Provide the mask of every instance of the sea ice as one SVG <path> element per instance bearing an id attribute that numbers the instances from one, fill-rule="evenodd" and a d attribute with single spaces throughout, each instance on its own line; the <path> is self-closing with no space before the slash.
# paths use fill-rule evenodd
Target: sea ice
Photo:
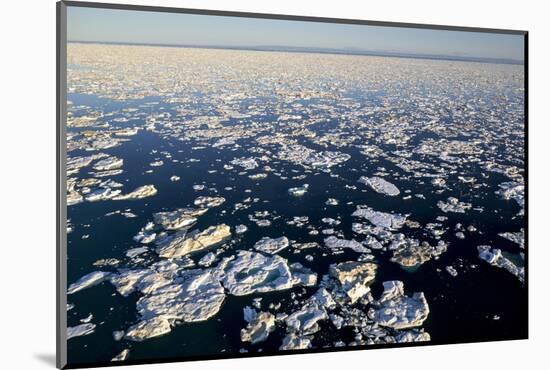
<path id="1" fill-rule="evenodd" d="M 237 165 L 241 167 L 245 170 L 251 170 L 257 168 L 259 165 L 255 159 L 251 157 L 247 158 L 242 157 L 244 158 L 237 158 L 233 159 L 230 163 L 234 165 Z"/>
<path id="2" fill-rule="evenodd" d="M 412 267 L 420 265 L 432 259 L 438 257 L 447 250 L 447 244 L 441 240 L 434 248 L 428 242 L 424 241 L 421 243 L 416 239 L 407 238 L 404 234 L 396 234 L 388 248 L 388 249 L 393 250 L 393 254 L 391 261 L 398 263 L 402 266 L 407 267 Z"/>
<path id="3" fill-rule="evenodd" d="M 75 337 L 88 335 L 93 333 L 95 331 L 96 325 L 92 323 L 83 323 L 85 324 L 81 324 L 74 327 L 67 327 L 67 339 L 70 339 Z"/>
<path id="4" fill-rule="evenodd" d="M 522 229 L 518 232 L 508 232 L 497 234 L 500 236 L 519 245 L 519 247 L 523 249 L 524 247 L 525 237 L 525 233 L 524 229 Z"/>
<path id="5" fill-rule="evenodd" d="M 217 207 L 224 203 L 226 198 L 220 197 L 199 196 L 201 197 L 196 198 L 194 202 L 194 205 L 203 208 L 210 208 Z"/>
<path id="6" fill-rule="evenodd" d="M 307 336 L 299 336 L 293 333 L 288 333 L 284 338 L 279 350 L 294 350 L 307 349 L 312 347 L 311 341 L 311 337 Z"/>
<path id="7" fill-rule="evenodd" d="M 112 156 L 98 161 L 94 164 L 93 168 L 98 171 L 107 171 L 121 168 L 123 165 L 123 159 L 116 157 Z"/>
<path id="8" fill-rule="evenodd" d="M 154 214 L 153 216 L 155 223 L 161 225 L 164 229 L 169 230 L 175 230 L 183 228 L 190 226 L 196 222 L 197 217 L 207 212 L 207 209 L 180 208 L 173 211 L 165 212 L 159 212 Z"/>
<path id="9" fill-rule="evenodd" d="M 157 193 L 157 190 L 154 185 L 145 185 L 140 187 L 139 187 L 127 194 L 123 194 L 113 197 L 114 200 L 127 200 L 140 199 L 148 197 L 153 196 Z"/>
<path id="10" fill-rule="evenodd" d="M 77 281 L 69 286 L 67 290 L 67 294 L 73 294 L 79 291 L 99 284 L 106 280 L 110 276 L 109 272 L 98 271 L 94 271 L 83 276 Z"/>
<path id="11" fill-rule="evenodd" d="M 128 349 L 124 349 L 117 355 L 110 360 L 113 362 L 124 361 L 128 359 L 130 352 L 130 350 Z"/>
<path id="12" fill-rule="evenodd" d="M 373 225 L 389 229 L 398 229 L 402 227 L 406 221 L 407 217 L 399 214 L 392 214 L 378 211 L 374 211 L 372 208 L 368 207 L 361 206 L 357 206 L 356 211 L 352 213 L 352 216 L 365 218 L 373 224 Z"/>
<path id="13" fill-rule="evenodd" d="M 332 250 L 350 249 L 358 253 L 369 253 L 370 250 L 357 241 L 353 240 L 340 239 L 335 236 L 330 236 L 324 239 L 325 245 Z"/>
<path id="14" fill-rule="evenodd" d="M 139 299 L 136 306 L 141 318 L 146 320 L 152 318 L 163 318 L 166 320 L 177 320 L 185 322 L 195 322 L 208 320 L 218 312 L 225 298 L 224 290 L 218 279 L 214 276 L 211 270 L 189 270 L 183 272 L 174 281 L 174 282 L 156 289 Z"/>
<path id="15" fill-rule="evenodd" d="M 254 244 L 254 248 L 258 251 L 270 254 L 275 254 L 288 247 L 289 245 L 289 239 L 284 236 L 280 236 L 282 237 L 275 238 L 264 237 Z"/>
<path id="16" fill-rule="evenodd" d="M 110 188 L 100 188 L 86 195 L 85 199 L 90 202 L 105 200 L 108 200 L 117 197 L 121 192 L 122 191 L 118 189 L 114 190 Z"/>
<path id="17" fill-rule="evenodd" d="M 395 329 L 404 329 L 421 326 L 427 318 L 429 314 L 429 307 L 423 293 L 414 293 L 412 297 L 405 296 L 404 287 L 402 281 L 387 281 L 383 283 L 384 291 L 380 299 L 374 303 L 375 308 L 368 312 L 375 322 L 384 327 L 389 327 Z"/>
<path id="18" fill-rule="evenodd" d="M 515 200 L 521 209 L 519 213 L 520 215 L 524 214 L 524 198 L 525 188 L 524 184 L 517 182 L 505 182 L 500 184 L 499 185 L 500 189 L 496 193 L 506 200 L 512 199 Z"/>
<path id="19" fill-rule="evenodd" d="M 224 224 L 215 226 L 211 226 L 202 231 L 195 230 L 194 232 L 187 233 L 184 231 L 178 233 L 159 244 L 157 248 L 157 252 L 161 257 L 168 258 L 173 258 L 180 257 L 193 252 L 199 251 L 220 243 L 229 238 L 231 235 L 230 227 Z"/>
<path id="20" fill-rule="evenodd" d="M 308 190 L 309 185 L 308 184 L 304 184 L 303 186 L 290 188 L 288 190 L 289 194 L 294 195 L 292 196 L 299 197 L 305 195 L 305 194 Z"/>
<path id="21" fill-rule="evenodd" d="M 245 225 L 240 224 L 235 227 L 235 233 L 237 234 L 241 234 L 245 233 L 248 229 L 249 228 Z"/>
<path id="22" fill-rule="evenodd" d="M 352 261 L 331 265 L 329 271 L 331 276 L 335 278 L 340 284 L 342 289 L 350 299 L 352 304 L 362 297 L 370 291 L 370 283 L 374 280 L 377 268 L 376 264 L 370 263 L 364 263 Z"/>
<path id="23" fill-rule="evenodd" d="M 275 329 L 275 316 L 268 312 L 260 312 L 258 313 L 252 309 L 250 309 L 253 313 L 245 311 L 245 319 L 248 323 L 247 328 L 242 329 L 240 335 L 241 341 L 245 342 L 249 342 L 253 344 L 265 341 L 268 337 L 271 332 Z"/>
<path id="24" fill-rule="evenodd" d="M 287 331 L 296 333 L 297 332 L 301 334 L 311 334 L 316 332 L 319 330 L 318 321 L 329 319 L 325 310 L 314 303 L 307 303 L 300 309 L 292 313 L 286 318 L 285 322 L 287 326 Z"/>
<path id="25" fill-rule="evenodd" d="M 448 197 L 447 202 L 439 201 L 438 200 L 437 206 L 444 212 L 465 213 L 465 211 L 471 208 L 473 204 L 469 203 L 461 202 L 456 198 L 452 197 Z"/>
<path id="26" fill-rule="evenodd" d="M 378 193 L 387 195 L 392 196 L 396 196 L 400 194 L 399 189 L 393 184 L 382 178 L 378 177 L 368 177 L 362 176 L 359 180 L 359 182 L 369 186 Z"/>
<path id="27" fill-rule="evenodd" d="M 479 258 L 494 266 L 501 268 L 509 272 L 518 278 L 520 282 L 524 283 L 525 278 L 525 274 L 524 267 L 519 267 L 515 264 L 509 259 L 505 257 L 500 249 L 493 249 L 489 246 L 485 245 L 479 245 L 478 248 Z"/>
<path id="28" fill-rule="evenodd" d="M 286 259 L 277 255 L 273 255 L 268 257 L 262 254 L 248 251 L 239 251 L 236 256 L 224 259 L 216 268 L 216 274 L 224 286 L 230 294 L 240 296 L 256 293 L 260 293 L 290 289 L 299 282 L 293 278 L 291 271 Z"/>
<path id="29" fill-rule="evenodd" d="M 126 331 L 124 338 L 131 341 L 140 342 L 150 338 L 161 336 L 166 334 L 171 331 L 171 327 L 169 322 L 166 318 L 162 317 L 154 317 L 148 320 L 143 320 L 132 326 Z"/>

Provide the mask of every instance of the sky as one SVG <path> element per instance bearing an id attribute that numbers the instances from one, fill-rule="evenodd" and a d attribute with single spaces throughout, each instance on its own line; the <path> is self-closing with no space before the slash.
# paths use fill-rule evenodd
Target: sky
<path id="1" fill-rule="evenodd" d="M 265 46 L 347 49 L 366 51 L 411 54 L 424 54 L 463 57 L 510 59 L 519 61 L 523 60 L 524 48 L 522 35 L 516 35 L 387 27 L 262 19 L 235 17 L 106 9 L 100 9 L 80 7 L 68 7 L 67 14 L 68 41 L 109 42 L 209 46 L 244 47 Z"/>

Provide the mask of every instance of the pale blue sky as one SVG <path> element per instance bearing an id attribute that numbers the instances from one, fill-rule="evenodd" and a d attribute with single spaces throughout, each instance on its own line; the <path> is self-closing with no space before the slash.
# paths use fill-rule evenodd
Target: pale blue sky
<path id="1" fill-rule="evenodd" d="M 466 57 L 497 58 L 523 60 L 523 35 L 516 35 L 385 27 L 261 19 L 137 11 L 87 8 L 81 7 L 68 7 L 68 41 L 92 41 L 213 46 L 274 46 L 351 49 L 400 53 L 444 55 Z"/>

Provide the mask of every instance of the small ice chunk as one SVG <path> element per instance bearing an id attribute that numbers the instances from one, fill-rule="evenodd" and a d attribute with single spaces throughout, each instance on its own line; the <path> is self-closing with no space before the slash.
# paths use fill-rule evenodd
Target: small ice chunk
<path id="1" fill-rule="evenodd" d="M 130 351 L 129 349 L 124 349 L 117 355 L 110 360 L 113 362 L 124 361 L 129 357 Z"/>
<path id="2" fill-rule="evenodd" d="M 458 274 L 457 270 L 454 267 L 450 266 L 446 266 L 445 268 L 446 270 L 451 276 L 456 277 Z"/>
<path id="3" fill-rule="evenodd" d="M 241 234 L 245 233 L 248 229 L 249 228 L 245 225 L 241 224 L 235 227 L 235 233 L 237 234 Z"/>
<path id="4" fill-rule="evenodd" d="M 288 190 L 289 194 L 294 195 L 292 196 L 299 197 L 305 195 L 305 194 L 308 190 L 309 185 L 307 184 L 305 184 L 300 187 L 296 187 L 290 188 Z"/>

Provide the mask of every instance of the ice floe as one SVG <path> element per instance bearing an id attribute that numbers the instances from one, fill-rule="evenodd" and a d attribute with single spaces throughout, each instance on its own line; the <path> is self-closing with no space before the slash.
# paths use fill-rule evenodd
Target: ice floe
<path id="1" fill-rule="evenodd" d="M 324 239 L 325 245 L 332 250 L 350 249 L 358 253 L 368 253 L 371 251 L 360 243 L 354 240 L 339 239 L 335 236 L 330 236 Z"/>
<path id="2" fill-rule="evenodd" d="M 289 246 L 289 242 L 288 237 L 282 236 L 278 238 L 274 238 L 264 237 L 255 243 L 254 247 L 257 251 L 266 253 L 271 254 L 275 254 L 288 247 Z"/>
<path id="3" fill-rule="evenodd" d="M 369 285 L 374 279 L 376 274 L 377 266 L 372 263 L 364 263 L 352 261 L 331 265 L 330 268 L 330 275 L 337 279 L 343 290 L 353 303 L 370 291 Z"/>
<path id="4" fill-rule="evenodd" d="M 207 212 L 207 209 L 203 209 L 181 208 L 173 211 L 163 212 L 156 212 L 153 216 L 155 223 L 161 225 L 164 229 L 169 230 L 175 230 L 191 226 L 193 224 L 197 221 L 197 217 Z"/>
<path id="5" fill-rule="evenodd" d="M 378 193 L 390 196 L 396 196 L 400 194 L 399 189 L 395 185 L 384 179 L 379 177 L 374 176 L 372 177 L 368 177 L 362 176 L 359 180 L 359 182 L 369 186 Z"/>
<path id="6" fill-rule="evenodd" d="M 522 229 L 518 232 L 511 232 L 499 233 L 498 235 L 504 238 L 517 244 L 522 250 L 525 246 L 525 231 L 526 230 Z"/>
<path id="7" fill-rule="evenodd" d="M 116 157 L 112 156 L 98 161 L 94 164 L 93 168 L 98 171 L 107 171 L 117 169 L 122 167 L 124 162 L 123 159 Z"/>
<path id="8" fill-rule="evenodd" d="M 257 312 L 249 307 L 245 307 L 245 319 L 248 323 L 246 328 L 242 329 L 240 335 L 241 341 L 253 344 L 265 341 L 268 337 L 270 333 L 274 331 L 275 327 L 275 316 L 268 312 Z"/>
<path id="9" fill-rule="evenodd" d="M 169 321 L 163 317 L 155 317 L 148 320 L 143 320 L 132 326 L 126 331 L 124 338 L 131 341 L 140 342 L 152 338 L 164 335 L 171 331 L 171 327 Z"/>
<path id="10" fill-rule="evenodd" d="M 237 165 L 241 167 L 245 170 L 251 170 L 257 168 L 259 165 L 255 159 L 251 157 L 247 158 L 237 158 L 233 159 L 230 163 L 234 165 Z"/>
<path id="11" fill-rule="evenodd" d="M 525 272 L 524 267 L 519 266 L 515 264 L 508 258 L 504 256 L 501 250 L 496 248 L 492 248 L 486 245 L 479 245 L 478 248 L 479 258 L 483 260 L 491 265 L 501 268 L 507 271 L 518 278 L 520 282 L 524 283 L 525 279 Z"/>
<path id="12" fill-rule="evenodd" d="M 217 207 L 224 203 L 226 198 L 220 197 L 200 196 L 194 200 L 194 205 L 197 206 L 204 208 L 212 208 Z"/>
<path id="13" fill-rule="evenodd" d="M 174 258 L 183 256 L 187 254 L 205 249 L 222 242 L 232 236 L 231 235 L 230 227 L 224 224 L 215 226 L 211 226 L 202 231 L 195 230 L 195 231 L 188 233 L 184 230 L 176 234 L 159 244 L 157 248 L 157 252 L 161 257 L 168 258 Z"/>
<path id="14" fill-rule="evenodd" d="M 443 212 L 464 213 L 468 210 L 472 208 L 472 204 L 470 203 L 463 202 L 459 201 L 459 199 L 452 197 L 448 197 L 447 201 L 446 202 L 442 201 L 438 201 L 437 205 Z"/>
<path id="15" fill-rule="evenodd" d="M 125 194 L 118 195 L 112 198 L 112 199 L 117 200 L 125 200 L 142 199 L 148 197 L 153 196 L 157 194 L 157 190 L 154 185 L 146 185 L 139 187 L 132 191 L 132 192 Z"/>
<path id="16" fill-rule="evenodd" d="M 517 182 L 507 182 L 499 184 L 500 189 L 496 193 L 502 197 L 503 199 L 508 200 L 512 199 L 516 201 L 520 208 L 521 208 L 519 214 L 522 215 L 524 214 L 525 200 L 524 202 L 525 192 L 525 188 L 524 184 Z"/>
<path id="17" fill-rule="evenodd" d="M 240 224 L 235 227 L 235 233 L 238 234 L 242 234 L 248 231 L 248 227 L 245 225 Z"/>
<path id="18" fill-rule="evenodd" d="M 262 293 L 281 290 L 285 290 L 293 287 L 301 282 L 294 278 L 288 264 L 287 260 L 277 255 L 273 255 L 268 257 L 262 254 L 248 251 L 239 251 L 236 256 L 224 259 L 216 268 L 216 274 L 229 293 L 233 295 L 240 296 L 256 293 Z"/>
<path id="19" fill-rule="evenodd" d="M 432 259 L 438 257 L 447 250 L 447 244 L 440 240 L 435 246 L 431 246 L 427 241 L 420 242 L 416 239 L 407 238 L 404 234 L 396 234 L 393 238 L 388 248 L 393 251 L 393 255 L 391 261 L 398 263 L 402 266 L 407 267 L 414 267 L 422 264 Z"/>
<path id="20" fill-rule="evenodd" d="M 67 290 L 67 294 L 73 294 L 84 289 L 90 288 L 91 287 L 100 284 L 106 280 L 111 274 L 108 272 L 98 271 L 94 271 L 83 276 L 78 280 L 74 283 L 69 286 Z"/>
<path id="21" fill-rule="evenodd" d="M 381 298 L 374 303 L 375 308 L 371 309 L 369 313 L 377 324 L 395 329 L 403 329 L 421 326 L 427 318 L 429 314 L 429 307 L 423 293 L 415 293 L 410 297 L 406 296 L 404 292 L 404 284 L 400 281 L 387 281 L 383 283 L 384 289 Z"/>
<path id="22" fill-rule="evenodd" d="M 303 186 L 290 188 L 288 189 L 288 193 L 296 197 L 299 197 L 304 195 L 307 193 L 309 185 L 308 184 L 304 184 Z"/>
<path id="23" fill-rule="evenodd" d="M 400 214 L 394 214 L 378 211 L 376 211 L 369 207 L 363 206 L 357 206 L 356 211 L 352 213 L 352 216 L 364 218 L 371 222 L 373 225 L 389 229 L 398 229 L 402 227 L 405 223 L 407 217 Z"/>
<path id="24" fill-rule="evenodd" d="M 130 350 L 129 349 L 125 349 L 121 351 L 121 352 L 111 359 L 112 362 L 115 362 L 124 361 L 128 359 L 130 352 Z"/>
<path id="25" fill-rule="evenodd" d="M 69 339 L 80 336 L 85 336 L 94 333 L 95 329 L 96 329 L 96 325 L 92 323 L 85 323 L 72 327 L 67 327 L 67 339 Z"/>

